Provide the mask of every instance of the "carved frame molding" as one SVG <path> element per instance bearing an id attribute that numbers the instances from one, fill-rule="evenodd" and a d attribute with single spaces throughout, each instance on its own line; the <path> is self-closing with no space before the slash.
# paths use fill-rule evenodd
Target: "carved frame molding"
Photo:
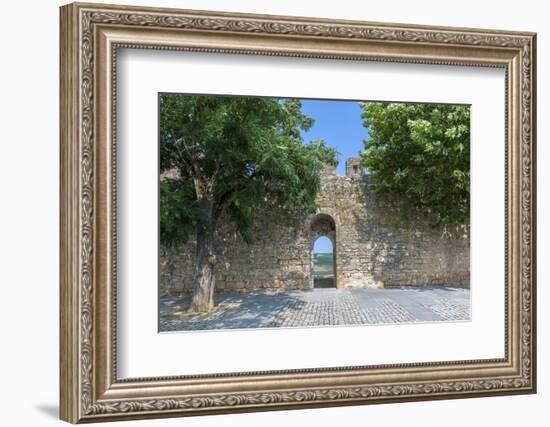
<path id="1" fill-rule="evenodd" d="M 203 414 L 334 405 L 373 403 L 535 392 L 536 377 L 535 304 L 535 211 L 535 33 L 430 27 L 303 18 L 85 4 L 73 4 L 61 7 L 61 83 L 60 87 L 61 183 L 60 347 L 61 419 L 72 422 Z M 114 136 L 116 128 L 116 49 L 121 47 L 290 56 L 336 59 L 504 67 L 507 73 L 506 162 L 506 344 L 505 359 L 398 365 L 351 367 L 163 378 L 147 378 L 123 381 L 116 378 L 116 201 Z"/>

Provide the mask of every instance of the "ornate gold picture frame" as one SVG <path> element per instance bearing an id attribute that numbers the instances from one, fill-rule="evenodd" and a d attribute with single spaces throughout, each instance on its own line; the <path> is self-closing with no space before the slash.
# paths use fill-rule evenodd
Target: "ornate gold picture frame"
<path id="1" fill-rule="evenodd" d="M 536 36 L 530 33 L 346 21 L 76 3 L 61 7 L 60 118 L 61 151 L 60 290 L 60 418 L 71 423 L 268 410 L 273 410 L 528 393 L 536 392 L 536 191 L 535 150 Z M 338 60 L 501 68 L 506 73 L 502 96 L 505 100 L 505 170 L 504 255 L 504 283 L 504 358 L 394 364 L 323 367 L 247 372 L 120 379 L 117 375 L 117 336 L 116 129 L 117 50 L 124 48 L 268 56 Z"/>

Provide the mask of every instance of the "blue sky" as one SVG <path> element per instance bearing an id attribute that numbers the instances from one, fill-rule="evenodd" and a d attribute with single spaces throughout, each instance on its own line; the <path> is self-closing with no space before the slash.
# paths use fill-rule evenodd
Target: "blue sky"
<path id="1" fill-rule="evenodd" d="M 358 157 L 359 151 L 363 149 L 363 140 L 368 137 L 367 129 L 362 124 L 362 120 L 360 116 L 362 111 L 357 101 L 310 100 L 302 100 L 302 112 L 316 120 L 313 126 L 309 131 L 301 133 L 306 143 L 317 139 L 324 139 L 327 144 L 335 148 L 339 153 L 339 164 L 337 168 L 337 173 L 341 175 L 345 174 L 345 160 L 349 157 Z"/>
<path id="2" fill-rule="evenodd" d="M 350 157 L 358 157 L 359 151 L 363 149 L 363 140 L 369 137 L 367 129 L 363 126 L 361 116 L 362 110 L 356 101 L 309 100 L 302 100 L 302 112 L 316 120 L 310 131 L 301 133 L 306 143 L 318 139 L 324 139 L 327 144 L 335 148 L 339 152 L 337 174 L 345 175 L 345 160 Z M 314 253 L 332 253 L 332 243 L 327 237 L 321 237 L 314 244 Z"/>
<path id="3" fill-rule="evenodd" d="M 322 236 L 317 239 L 314 244 L 313 252 L 316 253 L 332 253 L 333 249 L 333 246 L 331 241 L 328 237 L 324 236 Z"/>

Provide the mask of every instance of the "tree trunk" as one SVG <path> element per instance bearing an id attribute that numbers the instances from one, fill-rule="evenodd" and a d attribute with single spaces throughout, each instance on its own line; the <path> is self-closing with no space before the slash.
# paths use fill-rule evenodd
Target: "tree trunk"
<path id="1" fill-rule="evenodd" d="M 196 256 L 195 269 L 193 281 L 192 302 L 191 301 L 190 311 L 198 313 L 211 311 L 214 305 L 213 298 L 215 283 L 214 267 L 215 265 L 215 256 L 213 250 L 212 210 L 212 201 L 202 201 L 201 205 L 205 208 L 205 215 L 201 225 L 200 223 L 197 230 L 196 249 Z"/>

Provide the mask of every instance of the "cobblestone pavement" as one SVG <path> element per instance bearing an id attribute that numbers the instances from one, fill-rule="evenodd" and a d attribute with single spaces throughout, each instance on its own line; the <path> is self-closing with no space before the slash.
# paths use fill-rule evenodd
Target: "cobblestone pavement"
<path id="1" fill-rule="evenodd" d="M 232 293 L 219 293 L 215 295 L 215 309 L 207 314 L 192 314 L 187 311 L 191 297 L 163 297 L 160 301 L 160 315 L 159 332 L 198 330 L 262 328 L 360 325 L 371 325 L 424 322 L 470 321 L 470 291 L 468 287 L 450 286 L 428 286 L 416 288 L 363 289 L 314 289 L 305 291 Z"/>

